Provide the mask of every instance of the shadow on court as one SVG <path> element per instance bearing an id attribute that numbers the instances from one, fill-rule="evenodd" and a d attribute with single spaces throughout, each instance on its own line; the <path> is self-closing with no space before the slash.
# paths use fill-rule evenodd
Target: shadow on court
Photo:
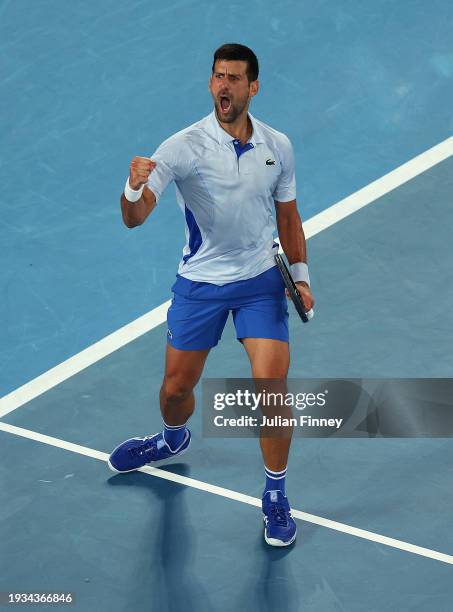
<path id="1" fill-rule="evenodd" d="M 213 586 L 205 582 L 194 569 L 198 552 L 197 547 L 198 531 L 206 522 L 205 517 L 200 525 L 196 523 L 196 509 L 191 511 L 192 523 L 189 518 L 185 493 L 189 487 L 139 473 L 114 475 L 106 481 L 108 485 L 117 489 L 124 488 L 127 499 L 127 488 L 139 488 L 149 493 L 150 499 L 149 520 L 143 531 L 144 550 L 139 552 L 141 570 L 149 573 L 150 582 L 154 585 L 148 596 L 156 602 L 167 602 L 169 611 L 194 610 L 202 612 L 213 612 L 218 609 L 210 596 Z M 299 598 L 296 577 L 286 559 L 294 547 L 282 548 L 271 548 L 264 542 L 262 526 L 258 521 L 256 543 L 247 553 L 238 541 L 237 553 L 254 558 L 254 571 L 245 582 L 246 586 L 231 584 L 231 590 L 221 610 L 248 610 L 257 609 L 271 612 L 282 607 L 287 610 L 296 610 Z M 174 463 L 168 471 L 184 476 L 190 476 L 190 465 Z M 212 540 L 212 555 L 222 557 L 222 549 Z M 143 591 L 135 602 L 143 605 Z M 212 515 L 211 522 L 221 521 L 221 517 Z M 234 531 L 229 537 L 234 540 Z M 304 538 L 307 530 L 304 524 Z M 229 562 L 234 565 L 234 558 Z"/>

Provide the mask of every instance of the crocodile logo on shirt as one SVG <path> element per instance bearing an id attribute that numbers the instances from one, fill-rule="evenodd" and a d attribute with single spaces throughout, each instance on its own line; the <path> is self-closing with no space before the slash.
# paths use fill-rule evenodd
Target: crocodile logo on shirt
<path id="1" fill-rule="evenodd" d="M 267 164 L 265 165 L 275 165 L 275 160 L 273 160 L 269 158 L 270 159 L 267 159 L 265 163 Z"/>

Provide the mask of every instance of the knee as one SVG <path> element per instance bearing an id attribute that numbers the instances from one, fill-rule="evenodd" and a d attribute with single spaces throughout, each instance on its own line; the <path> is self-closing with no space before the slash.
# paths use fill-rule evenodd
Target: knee
<path id="1" fill-rule="evenodd" d="M 278 367 L 266 368 L 253 368 L 252 375 L 254 379 L 271 379 L 277 381 L 281 383 L 285 383 L 287 378 L 287 369 Z"/>
<path id="2" fill-rule="evenodd" d="M 192 394 L 193 388 L 184 381 L 180 380 L 177 376 L 171 377 L 165 376 L 161 388 L 161 398 L 166 402 L 177 403 L 182 402 L 188 398 Z"/>

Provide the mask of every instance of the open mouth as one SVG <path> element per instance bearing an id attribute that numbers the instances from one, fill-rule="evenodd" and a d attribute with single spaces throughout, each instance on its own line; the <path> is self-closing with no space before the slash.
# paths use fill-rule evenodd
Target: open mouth
<path id="1" fill-rule="evenodd" d="M 220 99 L 220 106 L 223 113 L 226 113 L 230 110 L 231 106 L 231 100 L 226 96 L 221 96 Z"/>

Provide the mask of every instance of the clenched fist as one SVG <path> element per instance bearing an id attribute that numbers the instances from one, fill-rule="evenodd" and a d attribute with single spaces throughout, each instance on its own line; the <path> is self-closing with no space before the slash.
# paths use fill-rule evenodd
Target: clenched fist
<path id="1" fill-rule="evenodd" d="M 130 169 L 129 184 L 132 190 L 139 190 L 143 185 L 147 183 L 149 176 L 156 166 L 156 163 L 149 158 L 136 156 L 133 159 L 130 165 Z"/>

